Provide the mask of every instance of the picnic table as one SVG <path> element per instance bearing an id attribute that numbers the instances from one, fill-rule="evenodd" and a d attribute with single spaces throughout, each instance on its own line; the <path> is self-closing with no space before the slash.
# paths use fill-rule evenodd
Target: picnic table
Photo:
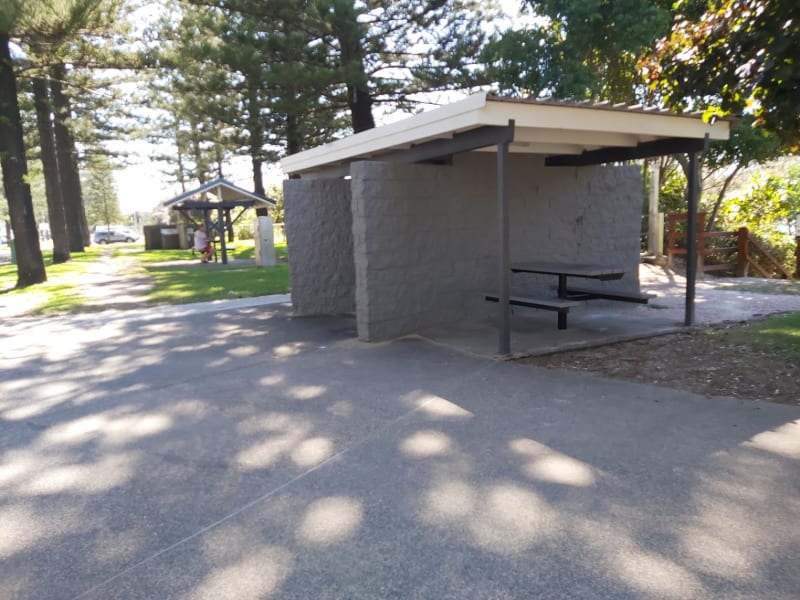
<path id="1" fill-rule="evenodd" d="M 595 279 L 601 281 L 617 280 L 623 277 L 625 270 L 619 267 L 582 263 L 568 263 L 533 261 L 512 263 L 511 268 L 512 273 L 526 273 L 552 275 L 558 277 L 557 298 L 538 298 L 515 296 L 509 297 L 509 303 L 513 305 L 554 311 L 558 313 L 558 329 L 566 329 L 569 309 L 577 305 L 579 301 L 594 299 L 605 299 L 632 302 L 645 303 L 650 299 L 648 295 L 572 287 L 568 285 L 568 278 Z M 500 302 L 499 294 L 487 291 L 484 295 L 485 301 Z"/>
<path id="2" fill-rule="evenodd" d="M 513 263 L 510 270 L 514 273 L 518 272 L 556 275 L 558 279 L 558 297 L 564 299 L 571 297 L 567 283 L 567 277 L 591 278 L 603 281 L 620 279 L 624 274 L 624 270 L 618 267 L 581 263 L 536 262 Z M 581 297 L 576 299 L 589 299 Z"/>

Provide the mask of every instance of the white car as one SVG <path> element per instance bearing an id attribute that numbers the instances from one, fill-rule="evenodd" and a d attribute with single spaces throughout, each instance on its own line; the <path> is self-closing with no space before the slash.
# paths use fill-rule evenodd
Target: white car
<path id="1" fill-rule="evenodd" d="M 133 242 L 138 239 L 138 235 L 134 232 L 127 229 L 113 229 L 97 229 L 94 234 L 94 243 L 99 244 L 106 244 L 116 242 Z"/>

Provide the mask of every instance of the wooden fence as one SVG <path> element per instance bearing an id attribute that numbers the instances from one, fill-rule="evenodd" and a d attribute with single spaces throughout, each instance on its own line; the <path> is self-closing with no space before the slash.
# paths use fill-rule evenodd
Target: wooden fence
<path id="1" fill-rule="evenodd" d="M 697 213 L 696 218 L 697 244 L 697 274 L 715 271 L 728 272 L 738 277 L 748 277 L 752 271 L 765 278 L 771 278 L 776 274 L 781 278 L 793 280 L 792 275 L 786 267 L 772 255 L 766 247 L 749 233 L 748 228 L 742 227 L 735 231 L 711 232 L 705 231 L 706 213 Z M 685 225 L 688 217 L 686 213 L 668 214 L 668 234 L 667 247 L 668 265 L 673 266 L 674 256 L 687 255 Z M 800 277 L 800 236 L 797 239 L 795 275 Z M 708 257 L 714 257 L 709 262 Z"/>

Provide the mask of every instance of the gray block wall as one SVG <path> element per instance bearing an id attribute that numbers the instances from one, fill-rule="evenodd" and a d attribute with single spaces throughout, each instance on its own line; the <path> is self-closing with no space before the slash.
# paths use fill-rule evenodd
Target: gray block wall
<path id="1" fill-rule="evenodd" d="M 467 319 L 485 319 L 492 309 L 483 299 L 481 292 L 499 289 L 499 240 L 497 209 L 496 157 L 492 152 L 457 155 L 452 166 L 418 165 L 365 161 L 351 165 L 351 180 L 337 179 L 288 180 L 284 184 L 286 225 L 294 309 L 299 314 L 356 313 L 359 338 L 371 341 L 388 339 Z M 623 279 L 613 282 L 587 281 L 595 287 L 639 292 L 638 272 L 642 198 L 641 172 L 637 166 L 619 167 L 545 168 L 541 157 L 511 156 L 508 163 L 511 261 L 538 260 L 595 263 L 620 266 L 627 270 Z M 520 274 L 512 276 L 512 292 L 554 295 L 555 277 Z"/>
<path id="2" fill-rule="evenodd" d="M 496 189 L 496 157 L 492 152 L 457 155 L 452 166 L 414 165 L 374 162 L 354 163 L 351 168 L 351 180 L 357 315 L 359 338 L 372 341 L 383 340 L 466 319 L 486 318 L 487 308 L 480 292 L 499 288 L 498 227 Z M 621 266 L 627 270 L 623 280 L 594 285 L 638 292 L 639 237 L 642 203 L 639 167 L 545 168 L 540 157 L 511 156 L 509 162 L 510 239 L 512 260 L 542 260 L 598 263 Z M 522 275 L 513 276 L 513 291 L 553 294 L 554 277 Z"/>
<path id="3" fill-rule="evenodd" d="M 295 313 L 303 315 L 351 313 L 355 311 L 355 278 L 353 246 L 350 181 L 342 179 L 292 179 L 284 181 L 285 226 L 289 256 L 291 296 Z"/>

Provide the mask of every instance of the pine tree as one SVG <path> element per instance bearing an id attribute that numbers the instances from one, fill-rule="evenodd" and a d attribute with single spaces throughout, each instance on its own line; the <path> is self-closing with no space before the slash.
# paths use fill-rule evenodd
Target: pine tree
<path id="1" fill-rule="evenodd" d="M 17 92 L 16 76 L 10 50 L 10 35 L 17 27 L 22 13 L 22 5 L 15 0 L 6 4 L 0 14 L 0 164 L 11 224 L 14 235 L 17 265 L 17 287 L 24 287 L 46 281 L 46 274 L 33 209 L 30 187 L 26 180 L 28 173 Z"/>
<path id="2" fill-rule="evenodd" d="M 52 113 L 49 97 L 49 81 L 42 77 L 35 77 L 32 83 L 32 90 L 35 106 L 39 144 L 44 177 L 50 229 L 53 245 L 53 263 L 57 264 L 71 260 L 70 247 L 63 200 L 61 193 L 62 189 L 56 152 L 54 125 L 51 117 Z"/>

